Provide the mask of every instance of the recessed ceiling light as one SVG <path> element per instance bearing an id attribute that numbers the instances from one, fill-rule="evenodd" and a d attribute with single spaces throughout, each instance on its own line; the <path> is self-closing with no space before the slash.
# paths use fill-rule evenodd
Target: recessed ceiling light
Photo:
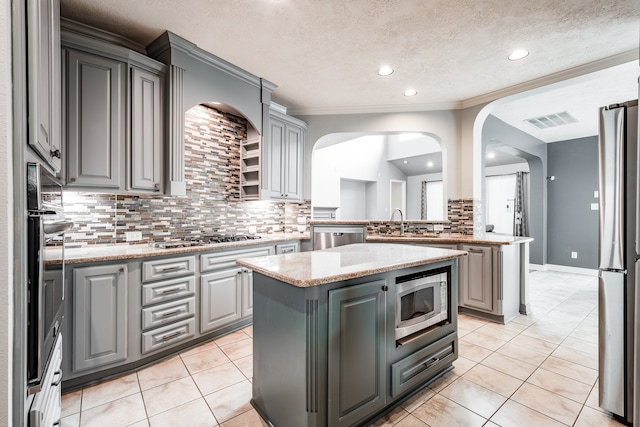
<path id="1" fill-rule="evenodd" d="M 432 163 L 431 161 L 427 163 L 427 167 L 433 167 L 433 161 Z"/>
<path id="2" fill-rule="evenodd" d="M 385 66 L 387 65 L 380 67 L 379 71 L 378 69 L 378 74 L 381 76 L 387 76 L 393 73 L 394 71 L 394 69 L 389 66 Z"/>
<path id="3" fill-rule="evenodd" d="M 409 163 L 407 160 L 403 160 L 403 164 L 405 164 L 405 165 Z"/>
<path id="4" fill-rule="evenodd" d="M 418 92 L 414 89 L 409 89 L 404 92 L 404 96 L 409 97 L 411 97 L 417 95 Z"/>
<path id="5" fill-rule="evenodd" d="M 524 58 L 528 56 L 529 54 L 528 50 L 522 49 L 518 49 L 514 51 L 508 56 L 508 59 L 512 61 L 516 61 Z"/>
<path id="6" fill-rule="evenodd" d="M 488 158 L 494 158 L 495 156 L 496 155 L 492 152 L 489 152 L 487 155 Z"/>

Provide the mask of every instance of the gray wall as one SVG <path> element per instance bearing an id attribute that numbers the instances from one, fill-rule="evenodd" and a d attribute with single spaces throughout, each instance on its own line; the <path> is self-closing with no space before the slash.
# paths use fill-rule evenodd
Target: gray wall
<path id="1" fill-rule="evenodd" d="M 597 269 L 598 235 L 598 211 L 589 209 L 592 203 L 597 203 L 598 199 L 594 197 L 594 191 L 598 189 L 598 136 L 583 138 L 548 144 L 548 174 L 555 176 L 555 180 L 548 183 L 548 263 L 558 265 Z M 578 252 L 578 259 L 572 259 L 570 255 L 572 251 Z"/>
<path id="2" fill-rule="evenodd" d="M 493 144 L 501 144 L 500 149 L 523 158 L 528 161 L 530 173 L 530 193 L 529 197 L 530 203 L 529 222 L 530 236 L 535 239 L 530 245 L 530 262 L 534 264 L 543 265 L 547 263 L 547 184 L 546 180 L 547 172 L 547 144 L 509 125 L 495 117 L 490 115 L 485 122 L 482 130 L 483 158 L 486 151 L 487 143 L 491 140 Z M 483 177 L 485 170 L 483 162 L 482 171 Z"/>

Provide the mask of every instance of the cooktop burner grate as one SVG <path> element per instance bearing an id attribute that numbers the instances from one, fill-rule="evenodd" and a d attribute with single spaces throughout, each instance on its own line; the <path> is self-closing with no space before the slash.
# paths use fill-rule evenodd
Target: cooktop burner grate
<path id="1" fill-rule="evenodd" d="M 155 248 L 166 249 L 199 246 L 220 243 L 232 242 L 248 240 L 260 239 L 262 236 L 238 234 L 213 234 L 211 235 L 206 235 L 187 237 L 164 241 L 152 242 L 148 245 Z"/>

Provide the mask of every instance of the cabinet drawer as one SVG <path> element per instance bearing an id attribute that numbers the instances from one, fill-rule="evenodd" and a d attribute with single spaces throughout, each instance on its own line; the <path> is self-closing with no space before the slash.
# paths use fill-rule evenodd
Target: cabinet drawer
<path id="1" fill-rule="evenodd" d="M 276 254 L 281 254 L 294 253 L 299 252 L 299 243 L 292 243 L 288 244 L 280 244 L 276 245 Z"/>
<path id="2" fill-rule="evenodd" d="M 200 268 L 201 272 L 204 272 L 229 268 L 233 268 L 237 267 L 236 263 L 236 259 L 272 255 L 274 251 L 273 245 L 269 247 L 255 248 L 242 250 L 226 251 L 212 253 L 201 255 L 201 264 Z"/>
<path id="3" fill-rule="evenodd" d="M 142 309 L 142 326 L 143 330 L 156 327 L 194 316 L 195 312 L 195 297 L 191 297 L 176 301 L 171 302 L 148 308 Z"/>
<path id="4" fill-rule="evenodd" d="M 456 359 L 458 354 L 457 345 L 457 335 L 453 333 L 395 363 L 391 366 L 392 386 L 392 397 L 396 397 L 417 385 L 428 380 Z"/>
<path id="5" fill-rule="evenodd" d="M 170 346 L 178 342 L 185 340 L 194 336 L 195 326 L 195 318 L 188 319 L 149 331 L 142 334 L 142 353 L 146 353 Z"/>
<path id="6" fill-rule="evenodd" d="M 144 306 L 161 302 L 175 300 L 187 296 L 193 295 L 195 291 L 195 277 L 191 276 L 192 277 L 187 277 L 152 283 L 142 285 L 142 304 Z"/>
<path id="7" fill-rule="evenodd" d="M 195 273 L 195 256 L 191 256 L 187 257 L 183 257 L 143 262 L 142 267 L 142 281 L 145 282 L 175 277 L 183 276 Z"/>

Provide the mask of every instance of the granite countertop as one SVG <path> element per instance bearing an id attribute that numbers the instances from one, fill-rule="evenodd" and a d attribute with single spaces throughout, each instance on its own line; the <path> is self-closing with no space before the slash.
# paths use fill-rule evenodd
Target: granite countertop
<path id="1" fill-rule="evenodd" d="M 427 235 L 416 234 L 394 235 L 368 235 L 365 240 L 369 242 L 421 243 L 468 244 L 496 245 L 504 245 L 528 243 L 533 241 L 534 239 L 530 237 L 521 237 L 506 235 L 487 233 L 481 236 L 466 235 L 454 233 L 440 233 L 437 237 L 433 234 Z"/>
<path id="2" fill-rule="evenodd" d="M 379 273 L 448 260 L 467 255 L 467 252 L 461 251 L 401 244 L 361 243 L 314 251 L 268 256 L 238 259 L 236 263 L 264 275 L 298 287 L 308 287 L 366 276 Z"/>
<path id="3" fill-rule="evenodd" d="M 166 249 L 151 247 L 145 244 L 88 245 L 78 248 L 65 248 L 64 252 L 65 264 L 74 264 L 90 262 L 112 261 L 170 255 L 185 254 L 225 249 L 274 244 L 282 242 L 311 239 L 309 233 L 276 233 L 261 235 L 261 239 L 255 239 L 232 242 L 216 243 L 206 245 Z M 60 264 L 62 257 L 62 248 L 47 248 L 45 252 L 45 264 Z"/>

